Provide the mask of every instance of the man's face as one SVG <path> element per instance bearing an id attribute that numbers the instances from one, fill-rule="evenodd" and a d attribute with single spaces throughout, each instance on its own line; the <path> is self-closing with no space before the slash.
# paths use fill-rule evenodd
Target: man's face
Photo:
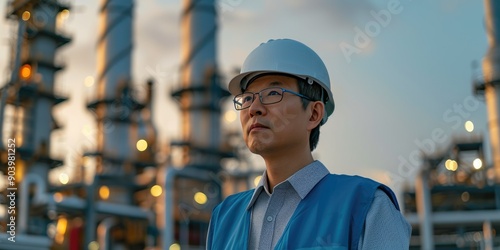
<path id="1" fill-rule="evenodd" d="M 290 152 L 290 149 L 300 147 L 309 148 L 309 132 L 307 127 L 310 114 L 309 109 L 304 110 L 302 104 L 301 98 L 291 93 L 283 92 L 283 98 L 280 102 L 272 104 L 262 104 L 258 95 L 253 96 L 255 99 L 249 108 L 240 111 L 240 119 L 242 126 L 244 140 L 251 152 L 258 154 L 262 156 Z M 265 75 L 254 80 L 248 87 L 245 92 L 250 92 L 257 93 L 264 89 L 271 87 L 279 87 L 299 93 L 298 92 L 297 80 L 291 77 L 280 75 Z"/>

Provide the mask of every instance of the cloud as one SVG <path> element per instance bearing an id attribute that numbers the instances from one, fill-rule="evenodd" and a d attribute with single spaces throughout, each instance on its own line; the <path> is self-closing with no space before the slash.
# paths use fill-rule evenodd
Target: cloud
<path id="1" fill-rule="evenodd" d="M 314 17 L 316 21 L 322 21 L 331 22 L 331 25 L 340 28 L 344 27 L 351 28 L 355 25 L 368 21 L 370 17 L 369 12 L 372 10 L 376 10 L 380 8 L 379 4 L 372 0 L 351 0 L 347 1 L 343 0 L 327 0 L 305 1 L 290 2 L 282 0 L 280 1 L 271 1 L 267 2 L 271 13 L 280 13 L 278 12 L 286 13 L 290 17 L 295 15 L 311 17 L 310 13 L 314 13 Z"/>
<path id="2" fill-rule="evenodd" d="M 152 77 L 158 80 L 165 80 L 166 75 L 171 75 L 180 63 L 180 49 L 181 44 L 180 29 L 180 10 L 163 8 L 150 8 L 151 10 L 147 12 L 142 12 L 138 11 L 138 15 L 143 15 L 137 20 L 134 31 L 135 35 L 134 42 L 134 69 L 139 78 L 147 78 Z"/>

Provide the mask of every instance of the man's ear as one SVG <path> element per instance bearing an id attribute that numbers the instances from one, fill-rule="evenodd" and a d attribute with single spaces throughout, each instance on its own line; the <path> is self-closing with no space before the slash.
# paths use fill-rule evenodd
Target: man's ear
<path id="1" fill-rule="evenodd" d="M 323 102 L 321 101 L 315 101 L 310 103 L 310 115 L 308 127 L 311 130 L 317 127 L 322 121 L 325 111 L 325 107 Z"/>

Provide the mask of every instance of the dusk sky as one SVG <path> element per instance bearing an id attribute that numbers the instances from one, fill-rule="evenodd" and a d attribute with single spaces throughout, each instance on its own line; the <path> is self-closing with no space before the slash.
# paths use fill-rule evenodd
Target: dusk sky
<path id="1" fill-rule="evenodd" d="M 454 136 L 472 136 L 464 130 L 464 124 L 468 119 L 474 122 L 476 135 L 482 134 L 487 139 L 488 134 L 484 101 L 476 98 L 472 93 L 473 61 L 480 63 L 487 50 L 483 1 L 451 0 L 324 0 L 308 1 L 220 0 L 219 6 L 218 63 L 226 78 L 230 78 L 251 51 L 261 43 L 273 38 L 292 38 L 307 44 L 319 54 L 329 70 L 336 107 L 327 124 L 321 128 L 320 142 L 314 155 L 326 165 L 332 173 L 356 174 L 373 178 L 398 189 L 400 183 L 390 176 L 398 176 L 411 182 L 414 167 L 401 168 L 402 162 L 411 161 L 411 155 L 433 145 L 443 149 Z M 143 84 L 151 77 L 156 80 L 154 119 L 161 143 L 166 145 L 180 133 L 179 106 L 169 98 L 169 92 L 177 83 L 178 68 L 180 63 L 180 23 L 181 1 L 163 0 L 135 1 L 134 26 L 133 78 L 136 84 Z M 85 1 L 70 1 L 73 5 L 65 30 L 73 38 L 72 42 L 64 47 L 58 56 L 67 66 L 58 76 L 55 89 L 71 98 L 55 110 L 55 118 L 65 126 L 64 130 L 54 133 L 53 154 L 66 156 L 65 169 L 71 175 L 77 157 L 89 140 L 83 132 L 95 125 L 85 107 L 95 88 L 85 86 L 85 77 L 96 76 L 96 50 L 99 0 Z M 13 37 L 12 24 L 0 18 L 0 69 L 4 72 L 1 85 L 8 79 L 9 42 Z M 447 141 L 440 143 L 433 139 L 433 131 L 443 130 Z M 225 127 L 240 128 L 237 119 Z M 264 168 L 263 162 L 257 157 L 256 167 Z M 0 13 L 5 13 L 6 2 L 0 5 Z M 232 107 L 228 98 L 228 110 Z"/>

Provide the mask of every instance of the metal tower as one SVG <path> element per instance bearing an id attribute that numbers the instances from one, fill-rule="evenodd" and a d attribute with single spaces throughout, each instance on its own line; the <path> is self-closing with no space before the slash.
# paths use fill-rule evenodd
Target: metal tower
<path id="1" fill-rule="evenodd" d="M 87 188 L 87 208 L 85 214 L 85 246 L 92 243 L 97 239 L 100 249 L 113 249 L 123 247 L 130 249 L 142 249 L 147 245 L 155 242 L 146 242 L 149 227 L 155 225 L 153 213 L 139 206 L 150 199 L 149 189 L 157 178 L 151 178 L 144 183 L 139 181 L 141 175 L 145 173 L 147 167 L 156 174 L 155 152 L 156 148 L 156 130 L 153 125 L 151 114 L 153 83 L 149 81 L 147 85 L 145 102 L 139 101 L 135 87 L 132 83 L 131 69 L 133 45 L 133 20 L 134 0 L 102 0 L 99 12 L 100 23 L 98 35 L 97 54 L 97 94 L 95 100 L 88 104 L 88 108 L 95 116 L 97 127 L 97 141 L 95 151 L 85 153 L 85 158 L 94 164 L 96 171 L 93 181 Z M 113 236 L 114 231 L 120 232 L 124 236 L 119 237 Z"/>
<path id="2" fill-rule="evenodd" d="M 482 138 L 456 141 L 452 144 L 447 152 L 425 157 L 423 167 L 416 180 L 415 191 L 405 192 L 406 217 L 413 226 L 411 249 L 481 249 L 493 250 L 500 240 L 495 233 L 500 227 L 500 97 L 500 2 L 493 0 L 484 0 L 486 15 L 485 19 L 489 48 L 482 65 L 483 79 L 474 79 L 473 83 L 475 94 L 485 97 L 488 114 L 489 137 L 491 145 L 492 165 L 484 164 L 483 145 Z M 471 153 L 477 158 L 472 162 L 466 163 L 462 156 Z"/>
<path id="3" fill-rule="evenodd" d="M 218 28 L 217 21 L 216 4 L 214 0 L 183 0 L 181 23 L 182 31 L 181 37 L 182 42 L 180 74 L 182 87 L 171 94 L 179 102 L 181 113 L 182 139 L 171 143 L 172 150 L 177 150 L 181 152 L 181 158 L 176 165 L 169 163 L 166 170 L 166 175 L 163 181 L 165 186 L 165 205 L 164 224 L 162 235 L 162 248 L 167 249 L 176 244 L 183 248 L 204 247 L 210 214 L 215 205 L 219 203 L 222 198 L 221 168 L 221 159 L 233 155 L 222 150 L 221 118 L 221 104 L 223 99 L 230 94 L 220 86 L 221 82 L 217 64 L 216 37 Z"/>
<path id="4" fill-rule="evenodd" d="M 10 139 L 15 139 L 16 148 L 15 161 L 15 182 L 9 183 L 9 187 L 17 188 L 16 192 L 15 235 L 15 244 L 2 238 L 2 245 L 12 243 L 12 249 L 48 249 L 51 244 L 47 230 L 52 218 L 47 213 L 47 198 L 46 194 L 50 188 L 48 178 L 49 170 L 62 164 L 61 160 L 51 157 L 50 150 L 51 142 L 50 137 L 53 130 L 60 127 L 51 115 L 54 107 L 67 99 L 54 93 L 55 76 L 63 67 L 55 58 L 59 48 L 71 41 L 59 29 L 57 20 L 68 13 L 68 6 L 60 1 L 20 0 L 8 1 L 7 17 L 17 23 L 18 35 L 14 50 L 12 74 L 9 82 L 1 88 L 0 121 L 2 128 L 2 144 Z M 8 152 L 4 145 L 2 152 L 3 160 L 0 169 L 3 173 L 8 173 L 6 161 Z"/>
<path id="5" fill-rule="evenodd" d="M 15 242 L 9 245 L 8 234 L 3 234 L 10 222 L 8 216 L 0 219 L 1 232 L 0 247 L 6 246 L 10 249 L 109 249 L 141 249 L 155 245 L 155 219 L 151 209 L 154 204 L 154 198 L 149 192 L 155 181 L 157 172 L 155 163 L 156 133 L 151 117 L 153 82 L 148 82 L 144 92 L 146 96 L 140 101 L 131 80 L 132 27 L 133 1 L 112 0 L 103 1 L 99 12 L 101 21 L 98 46 L 98 92 L 95 99 L 87 106 L 95 116 L 98 130 L 96 148 L 83 155 L 87 165 L 97 169 L 90 183 L 74 182 L 58 186 L 49 186 L 48 175 L 50 169 L 62 165 L 62 161 L 51 158 L 50 151 L 50 133 L 59 127 L 51 115 L 53 107 L 67 99 L 54 94 L 54 79 L 57 72 L 62 69 L 55 58 L 58 48 L 68 43 L 70 39 L 63 35 L 58 26 L 58 20 L 68 13 L 68 6 L 57 0 L 9 0 L 8 17 L 18 22 L 18 36 L 11 63 L 13 67 L 11 79 L 1 90 L 0 115 L 2 130 L 2 142 L 15 137 L 16 142 L 15 181 L 10 188 L 19 188 L 16 198 Z M 7 143 L 2 148 L 2 163 L 0 170 L 8 174 L 9 147 Z M 6 207 L 10 201 L 0 200 L 0 204 Z"/>
<path id="6" fill-rule="evenodd" d="M 488 114 L 489 137 L 491 145 L 491 149 L 493 164 L 494 169 L 495 167 L 496 182 L 500 185 L 500 2 L 492 0 L 484 0 L 485 10 L 485 18 L 486 30 L 489 47 L 482 64 L 483 74 L 483 80 L 474 82 L 476 94 L 484 95 L 486 102 Z"/>

